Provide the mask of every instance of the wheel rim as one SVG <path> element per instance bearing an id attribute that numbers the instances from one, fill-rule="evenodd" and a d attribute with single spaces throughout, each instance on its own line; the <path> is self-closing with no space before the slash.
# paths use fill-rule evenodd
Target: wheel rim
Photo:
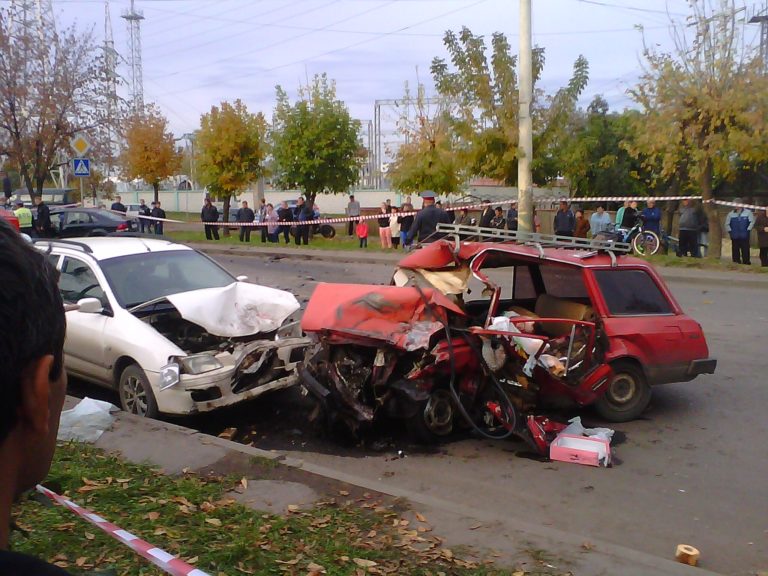
<path id="1" fill-rule="evenodd" d="M 449 393 L 443 390 L 438 390 L 431 395 L 425 407 L 423 415 L 426 427 L 433 433 L 437 435 L 442 436 L 449 434 L 452 430 L 454 412 L 452 399 Z"/>
<path id="2" fill-rule="evenodd" d="M 620 406 L 624 406 L 632 401 L 636 395 L 638 386 L 636 381 L 630 374 L 622 373 L 615 376 L 608 391 L 609 397 L 613 404 Z"/>
<path id="3" fill-rule="evenodd" d="M 121 390 L 125 409 L 130 413 L 142 416 L 146 416 L 148 408 L 147 394 L 143 384 L 137 376 L 128 376 L 123 383 Z"/>

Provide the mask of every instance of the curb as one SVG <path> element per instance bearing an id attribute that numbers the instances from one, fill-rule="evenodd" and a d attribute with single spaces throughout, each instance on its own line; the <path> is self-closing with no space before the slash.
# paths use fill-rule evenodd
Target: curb
<path id="1" fill-rule="evenodd" d="M 116 413 L 118 420 L 128 421 L 136 425 L 158 427 L 175 432 L 206 445 L 215 445 L 224 450 L 267 459 L 291 468 L 331 480 L 356 486 L 363 489 L 378 492 L 396 498 L 405 499 L 412 503 L 433 508 L 461 517 L 475 519 L 484 523 L 505 526 L 509 531 L 544 540 L 556 546 L 580 549 L 585 539 L 584 535 L 570 533 L 505 516 L 501 516 L 423 493 L 392 486 L 383 481 L 364 478 L 356 475 L 340 472 L 328 467 L 307 462 L 284 453 L 268 451 L 202 433 L 192 429 L 164 421 L 150 420 L 120 411 Z M 590 538 L 590 542 L 595 545 L 595 552 L 615 569 L 617 564 L 622 566 L 621 573 L 630 575 L 651 573 L 673 576 L 689 576 L 694 573 L 704 576 L 720 576 L 719 574 L 702 568 L 693 568 L 670 560 L 604 541 Z M 78 400 L 68 397 L 69 401 Z"/>
<path id="2" fill-rule="evenodd" d="M 336 251 L 316 250 L 272 249 L 249 249 L 237 247 L 229 248 L 210 247 L 196 243 L 187 243 L 187 245 L 211 255 L 219 255 L 239 257 L 251 257 L 285 259 L 301 259 L 311 261 L 324 261 L 342 263 L 375 264 L 395 264 L 405 256 L 406 252 L 373 254 L 369 254 L 343 250 Z M 666 267 L 656 267 L 665 280 L 680 282 L 705 282 L 719 286 L 735 286 L 749 288 L 768 288 L 768 275 L 761 277 L 746 277 L 748 273 L 736 272 L 730 277 L 708 274 L 706 270 L 692 269 L 680 269 L 673 267 Z"/>

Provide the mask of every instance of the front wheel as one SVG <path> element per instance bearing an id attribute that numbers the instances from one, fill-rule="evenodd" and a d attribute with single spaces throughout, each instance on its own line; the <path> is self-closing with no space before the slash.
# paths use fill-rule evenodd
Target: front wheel
<path id="1" fill-rule="evenodd" d="M 639 255 L 648 256 L 656 254 L 659 251 L 661 244 L 660 238 L 655 232 L 647 230 L 636 234 L 632 241 L 632 246 L 635 253 Z"/>
<path id="2" fill-rule="evenodd" d="M 626 422 L 636 419 L 641 416 L 650 403 L 651 397 L 651 389 L 641 369 L 631 362 L 618 362 L 612 365 L 614 376 L 605 394 L 596 402 L 595 407 L 599 415 L 609 422 Z"/>
<path id="3" fill-rule="evenodd" d="M 450 435 L 453 430 L 455 412 L 454 401 L 450 392 L 445 389 L 439 389 L 432 392 L 427 400 L 419 402 L 415 414 L 406 420 L 406 426 L 410 437 L 415 441 L 427 444 L 435 444 L 442 438 Z"/>
<path id="4" fill-rule="evenodd" d="M 136 364 L 131 364 L 122 371 L 118 385 L 118 390 L 122 409 L 127 412 L 140 416 L 150 418 L 156 418 L 159 412 L 152 388 L 143 370 Z"/>

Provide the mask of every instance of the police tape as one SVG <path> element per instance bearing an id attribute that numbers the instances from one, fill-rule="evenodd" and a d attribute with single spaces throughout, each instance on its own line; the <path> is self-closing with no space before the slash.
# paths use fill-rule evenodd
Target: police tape
<path id="1" fill-rule="evenodd" d="M 209 574 L 190 565 L 182 560 L 122 529 L 89 510 L 50 490 L 41 485 L 36 485 L 37 491 L 59 504 L 69 509 L 79 516 L 108 534 L 172 576 L 209 576 Z"/>

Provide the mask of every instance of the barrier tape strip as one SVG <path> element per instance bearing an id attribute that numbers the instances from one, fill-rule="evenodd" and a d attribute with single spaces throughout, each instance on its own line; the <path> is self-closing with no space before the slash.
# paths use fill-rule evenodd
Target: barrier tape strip
<path id="1" fill-rule="evenodd" d="M 68 499 L 40 485 L 36 485 L 37 491 L 59 504 L 67 508 L 79 516 L 108 534 L 172 576 L 210 576 L 209 574 L 190 565 L 173 555 L 153 545 L 122 529 L 87 509 L 82 507 Z"/>
<path id="2" fill-rule="evenodd" d="M 194 226 L 206 225 L 210 226 L 251 227 L 296 226 L 328 224 L 341 224 L 351 222 L 374 220 L 383 217 L 381 213 L 365 215 L 328 218 L 322 218 L 306 221 L 235 222 L 209 222 L 197 221 L 187 222 L 178 220 L 148 216 L 136 215 L 135 218 Z M 632 201 L 645 202 L 649 200 L 662 201 L 701 200 L 701 196 L 672 196 L 650 197 L 628 196 L 624 197 L 608 197 L 568 198 L 569 203 L 610 202 L 617 202 Z M 453 206 L 444 208 L 445 211 L 470 210 L 476 210 L 488 207 L 505 206 L 516 202 L 518 200 L 511 199 L 495 202 Z M 768 207 L 710 199 L 702 202 L 731 207 L 739 207 L 757 210 L 764 210 Z M 396 216 L 415 216 L 419 211 L 413 210 L 405 212 L 398 211 Z M 541 203 L 552 202 L 559 202 L 562 198 L 545 198 L 536 201 Z M 119 211 L 107 210 L 114 213 L 125 216 L 125 213 Z M 386 215 L 391 216 L 392 212 Z"/>

